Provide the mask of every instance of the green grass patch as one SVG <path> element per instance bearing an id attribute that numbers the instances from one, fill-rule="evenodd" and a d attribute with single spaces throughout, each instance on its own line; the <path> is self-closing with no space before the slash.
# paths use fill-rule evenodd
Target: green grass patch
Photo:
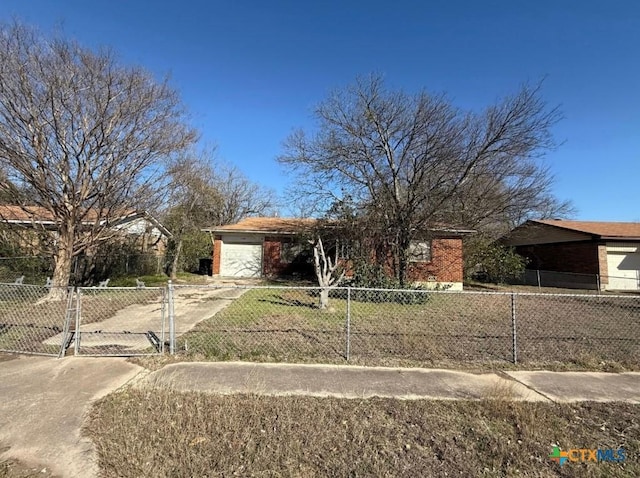
<path id="1" fill-rule="evenodd" d="M 421 300 L 397 300 L 386 302 L 354 295 L 348 308 L 344 290 L 333 291 L 328 310 L 319 310 L 317 289 L 266 288 L 249 290 L 213 317 L 200 323 L 192 331 L 179 338 L 180 349 L 186 347 L 190 357 L 209 359 L 246 359 L 269 361 L 344 363 L 346 357 L 347 328 L 349 333 L 349 359 L 353 364 L 373 365 L 445 367 L 513 367 L 513 306 L 515 311 L 519 363 L 528 368 L 611 370 L 637 370 L 640 366 L 640 320 L 640 302 L 635 297 L 553 296 L 516 296 L 514 303 L 510 294 L 472 294 L 418 292 Z"/>

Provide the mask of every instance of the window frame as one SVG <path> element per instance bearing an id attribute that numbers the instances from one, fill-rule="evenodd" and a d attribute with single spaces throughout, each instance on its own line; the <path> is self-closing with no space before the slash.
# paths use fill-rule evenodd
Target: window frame
<path id="1" fill-rule="evenodd" d="M 409 263 L 428 263 L 432 262 L 432 240 L 414 240 L 410 242 L 409 248 L 407 252 L 408 258 Z M 417 253 L 416 254 L 415 248 L 420 247 L 426 248 L 426 254 L 424 250 Z"/>

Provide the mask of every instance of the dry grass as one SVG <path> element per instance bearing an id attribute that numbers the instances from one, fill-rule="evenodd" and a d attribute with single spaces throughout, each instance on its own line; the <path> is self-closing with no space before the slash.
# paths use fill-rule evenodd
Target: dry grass
<path id="1" fill-rule="evenodd" d="M 640 406 L 627 404 L 599 404 L 561 405 L 513 402 L 503 391 L 480 402 L 458 401 L 404 401 L 389 399 L 350 400 L 333 398 L 271 397 L 247 395 L 216 396 L 155 390 L 143 391 L 130 389 L 101 400 L 93 410 L 85 430 L 96 442 L 102 475 L 106 477 L 235 476 L 311 477 L 316 476 L 479 476 L 491 477 L 514 476 L 576 476 L 599 477 L 640 475 Z M 626 448 L 628 458 L 624 464 L 599 463 L 557 465 L 547 458 L 555 443 L 564 448 Z"/>
<path id="2" fill-rule="evenodd" d="M 409 303 L 351 301 L 350 311 L 350 363 L 366 365 L 449 367 L 512 367 L 512 297 L 508 294 L 430 294 L 426 300 Z M 194 330 L 180 338 L 179 345 L 195 358 L 202 359 L 344 363 L 346 356 L 346 300 L 333 297 L 330 311 L 319 311 L 316 306 L 317 298 L 306 290 L 255 289 L 249 291 L 216 316 L 199 324 Z M 518 295 L 515 302 L 519 362 L 528 368 L 610 370 L 637 370 L 640 366 L 640 301 L 637 297 Z"/>

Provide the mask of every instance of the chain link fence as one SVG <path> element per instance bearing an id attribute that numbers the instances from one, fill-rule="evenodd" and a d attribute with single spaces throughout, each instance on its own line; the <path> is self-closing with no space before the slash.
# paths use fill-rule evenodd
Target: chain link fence
<path id="1" fill-rule="evenodd" d="M 44 286 L 0 283 L 0 351 L 58 355 L 64 354 L 112 356 L 152 355 L 171 352 L 193 359 L 341 363 L 398 366 L 454 366 L 483 363 L 519 363 L 527 365 L 572 364 L 592 366 L 611 361 L 635 370 L 640 366 L 640 297 L 633 295 L 546 294 L 528 293 L 366 289 L 358 288 L 335 288 L 330 290 L 327 308 L 319 308 L 320 289 L 300 287 L 175 286 L 165 288 L 83 288 L 56 291 Z"/>
<path id="2" fill-rule="evenodd" d="M 25 284 L 46 284 L 46 278 L 53 276 L 53 260 L 49 257 L 25 256 L 21 257 L 0 257 L 0 282 L 5 283 L 14 283 L 16 280 Z"/>
<path id="3" fill-rule="evenodd" d="M 173 290 L 176 324 L 188 316 L 191 321 L 188 327 L 176 326 L 176 352 L 204 359 L 342 363 L 346 361 L 366 365 L 404 365 L 443 366 L 460 364 L 513 362 L 527 364 L 571 363 L 592 364 L 613 361 L 636 368 L 640 363 L 640 297 L 634 296 L 465 292 L 340 288 L 330 289 L 328 308 L 319 309 L 319 288 L 265 287 L 239 288 L 177 288 Z M 195 315 L 192 307 L 199 307 Z"/>
<path id="4" fill-rule="evenodd" d="M 96 284 L 100 281 L 110 278 L 127 278 L 162 274 L 167 264 L 164 256 L 155 254 L 132 254 L 123 253 L 106 255 L 74 257 L 72 261 L 70 283 L 76 285 Z M 20 257 L 0 257 L 0 282 L 12 283 L 19 279 L 25 284 L 46 284 L 48 278 L 53 277 L 54 263 L 52 257 L 22 256 Z"/>
<path id="5" fill-rule="evenodd" d="M 303 360 L 330 361 L 344 360 L 345 336 L 345 301 L 336 299 L 335 306 L 325 311 L 317 308 L 319 288 L 249 288 L 176 287 L 173 291 L 177 342 L 176 350 L 216 360 L 223 359 L 282 361 L 294 362 Z"/>
<path id="6" fill-rule="evenodd" d="M 586 274 L 567 272 L 525 269 L 520 276 L 510 281 L 513 284 L 534 286 L 539 287 L 550 287 L 564 289 L 578 289 L 584 291 L 589 291 L 597 294 L 603 291 L 640 291 L 640 277 L 635 271 L 629 271 L 631 276 L 624 277 L 612 275 Z"/>
<path id="7" fill-rule="evenodd" d="M 78 299 L 78 306 L 75 312 L 75 321 L 73 346 L 76 355 L 108 356 L 125 356 L 152 355 L 164 353 L 166 338 L 166 288 L 152 288 L 90 287 L 77 289 Z"/>
<path id="8" fill-rule="evenodd" d="M 58 356 L 61 352 L 65 339 L 65 330 L 68 323 L 68 312 L 71 307 L 72 295 L 71 289 L 53 289 L 43 286 L 8 283 L 0 283 L 0 351 L 41 355 L 47 355 Z M 54 300 L 46 299 L 52 294 L 58 299 Z"/>

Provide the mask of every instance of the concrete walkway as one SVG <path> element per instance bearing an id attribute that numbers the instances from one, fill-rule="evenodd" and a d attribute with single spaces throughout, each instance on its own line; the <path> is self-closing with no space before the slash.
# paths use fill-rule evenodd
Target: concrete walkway
<path id="1" fill-rule="evenodd" d="M 28 464 L 40 464 L 58 476 L 91 478 L 97 474 L 96 458 L 92 443 L 81 435 L 81 427 L 92 402 L 128 383 L 137 387 L 159 387 L 181 391 L 196 391 L 221 394 L 254 393 L 269 395 L 288 395 L 331 396 L 348 398 L 395 397 L 402 399 L 470 399 L 499 398 L 516 400 L 565 402 L 584 401 L 622 401 L 640 404 L 640 373 L 524 372 L 472 373 L 449 370 L 411 369 L 322 365 L 265 364 L 232 362 L 202 363 L 193 362 L 175 363 L 151 373 L 120 358 L 85 358 L 71 357 L 59 360 L 45 357 L 13 357 L 0 355 L 0 459 L 14 458 Z"/>

